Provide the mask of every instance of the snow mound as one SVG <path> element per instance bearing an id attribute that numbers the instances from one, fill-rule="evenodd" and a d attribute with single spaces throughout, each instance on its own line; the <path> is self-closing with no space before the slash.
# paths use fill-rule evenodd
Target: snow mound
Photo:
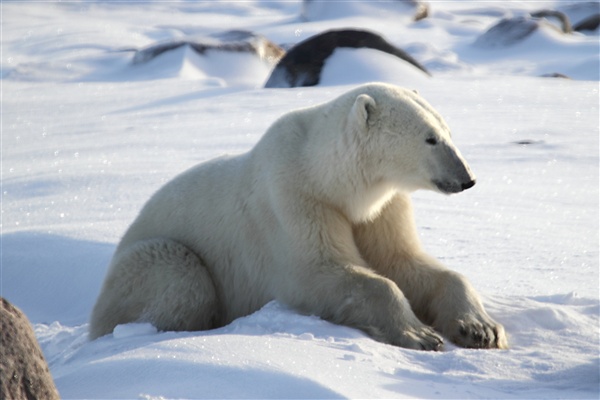
<path id="1" fill-rule="evenodd" d="M 579 34 L 564 34 L 549 24 L 544 22 L 525 18 L 517 18 L 509 20 L 505 20 L 506 24 L 500 23 L 491 28 L 474 42 L 470 49 L 465 48 L 463 54 L 463 60 L 477 63 L 481 65 L 487 65 L 491 71 L 503 69 L 510 65 L 519 65 L 519 74 L 542 76 L 556 74 L 565 75 L 569 78 L 583 80 L 600 80 L 600 55 L 592 49 L 597 46 L 596 41 L 588 39 Z M 500 25 L 505 28 L 496 30 Z"/>
<path id="2" fill-rule="evenodd" d="M 359 16 L 369 16 L 375 18 L 392 13 L 399 17 L 405 17 L 407 22 L 413 20 L 418 20 L 426 17 L 428 13 L 428 7 L 425 2 L 418 0 L 400 0 L 384 2 L 373 2 L 362 0 L 355 1 L 323 0 L 303 0 L 302 18 L 308 21 L 318 21 L 345 18 Z"/>
<path id="3" fill-rule="evenodd" d="M 561 392 L 561 397 L 585 397 L 597 389 L 598 357 L 593 351 L 595 343 L 590 341 L 598 321 L 598 302 L 570 294 L 544 298 L 498 298 L 487 302 L 491 314 L 504 320 L 511 335 L 512 348 L 508 351 L 483 351 L 459 349 L 451 345 L 442 353 L 418 352 L 379 344 L 357 330 L 331 324 L 316 317 L 300 315 L 273 301 L 257 312 L 220 329 L 202 332 L 156 332 L 143 323 L 120 326 L 116 333 L 91 342 L 86 341 L 86 326 L 69 328 L 56 323 L 48 326 L 36 324 L 36 333 L 51 365 L 58 386 L 64 398 L 136 398 L 160 396 L 168 398 L 274 398 L 283 396 L 287 398 L 410 397 L 428 398 L 452 396 L 459 399 L 477 393 L 486 397 L 521 398 L 547 398 Z M 569 335 L 568 342 L 560 339 Z"/>
<path id="4" fill-rule="evenodd" d="M 207 50 L 204 56 L 195 52 L 188 44 L 179 48 L 163 53 L 147 63 L 131 65 L 128 70 L 123 72 L 123 78 L 148 79 L 157 79 L 175 77 L 186 79 L 202 80 L 215 86 L 226 87 L 230 86 L 257 87 L 266 79 L 270 71 L 270 67 L 264 63 L 255 55 L 248 53 L 242 53 L 214 50 Z"/>
<path id="5" fill-rule="evenodd" d="M 319 86 L 329 86 L 357 84 L 373 81 L 383 81 L 405 86 L 416 86 L 430 78 L 427 74 L 395 56 L 373 49 L 354 49 L 338 48 L 326 61 L 320 77 Z"/>
<path id="6" fill-rule="evenodd" d="M 549 26 L 537 20 L 524 17 L 517 17 L 504 19 L 492 27 L 482 35 L 475 41 L 475 45 L 484 48 L 494 48 L 510 46 L 515 44 L 523 40 L 541 27 Z"/>
<path id="7" fill-rule="evenodd" d="M 393 45 L 380 35 L 366 30 L 348 29 L 335 29 L 321 32 L 297 44 L 288 50 L 287 54 L 281 58 L 265 84 L 266 88 L 306 87 L 318 85 L 321 81 L 323 66 L 328 63 L 335 50 L 360 49 L 376 50 L 385 54 L 392 55 L 398 60 L 411 65 L 428 75 L 426 69 L 416 60 L 403 50 Z M 352 72 L 358 67 L 359 72 L 365 62 L 373 64 L 368 58 L 373 57 L 383 60 L 372 52 L 358 52 L 358 63 L 354 63 L 356 57 L 346 57 L 345 69 Z M 359 82 L 368 82 L 374 79 L 372 74 L 366 74 Z M 384 63 L 385 67 L 391 62 L 390 71 L 394 69 L 395 64 L 389 59 Z M 360 60 L 360 55 L 365 56 L 367 60 Z M 382 72 L 386 67 L 377 69 Z"/>

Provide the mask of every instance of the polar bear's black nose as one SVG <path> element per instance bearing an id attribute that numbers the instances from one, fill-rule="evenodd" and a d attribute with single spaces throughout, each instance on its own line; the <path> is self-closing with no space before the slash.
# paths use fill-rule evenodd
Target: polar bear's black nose
<path id="1" fill-rule="evenodd" d="M 464 190 L 468 189 L 472 187 L 476 184 L 476 180 L 472 180 L 466 183 L 462 183 L 461 186 L 462 190 Z"/>

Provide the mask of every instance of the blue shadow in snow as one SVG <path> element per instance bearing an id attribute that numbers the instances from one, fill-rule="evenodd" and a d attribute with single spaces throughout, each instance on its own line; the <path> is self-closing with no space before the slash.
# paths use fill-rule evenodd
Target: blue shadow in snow
<path id="1" fill-rule="evenodd" d="M 110 259 L 115 248 L 115 244 L 110 244 L 69 238 L 57 235 L 33 232 L 16 233 L 0 235 L 0 262 L 1 276 L 0 289 L 1 295 L 18 307 L 25 313 L 32 323 L 50 323 L 58 320 L 61 324 L 76 325 L 86 323 L 103 281 Z"/>

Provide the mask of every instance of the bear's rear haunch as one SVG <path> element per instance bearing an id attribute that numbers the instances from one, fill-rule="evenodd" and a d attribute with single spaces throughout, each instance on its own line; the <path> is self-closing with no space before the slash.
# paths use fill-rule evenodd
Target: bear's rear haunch
<path id="1" fill-rule="evenodd" d="M 361 86 L 329 102 L 285 114 L 274 123 L 250 152 L 237 156 L 220 158 L 194 167 L 168 183 L 147 202 L 117 248 L 91 318 L 90 339 L 111 333 L 118 324 L 147 321 L 161 330 L 203 330 L 219 327 L 253 312 L 274 299 L 304 313 L 316 315 L 332 322 L 360 329 L 382 342 L 413 349 L 438 350 L 443 346 L 442 336 L 461 346 L 476 348 L 507 348 L 507 342 L 503 327 L 487 315 L 477 293 L 463 276 L 448 269 L 424 252 L 418 240 L 409 193 L 420 188 L 446 193 L 458 193 L 475 185 L 475 177 L 451 139 L 450 130 L 442 118 L 424 99 L 412 91 L 385 84 L 375 83 Z"/>

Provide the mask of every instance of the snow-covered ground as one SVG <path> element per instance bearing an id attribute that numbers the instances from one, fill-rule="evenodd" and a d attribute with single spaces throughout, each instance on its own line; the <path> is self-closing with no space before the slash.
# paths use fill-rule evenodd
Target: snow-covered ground
<path id="1" fill-rule="evenodd" d="M 430 1 L 430 18 L 414 23 L 391 3 L 359 7 L 352 1 L 309 21 L 301 18 L 301 1 L 241 1 L 116 3 L 104 2 L 2 2 L 2 190 L 1 293 L 30 317 L 62 398 L 599 398 L 599 48 L 598 33 L 564 35 L 544 27 L 514 46 L 492 49 L 474 45 L 477 38 L 502 17 L 518 16 L 541 8 L 566 7 L 573 2 L 544 1 L 520 2 Z M 443 352 L 417 352 L 377 343 L 359 331 L 298 314 L 276 302 L 223 328 L 205 332 L 159 332 L 145 323 L 119 326 L 112 335 L 88 342 L 87 321 L 115 245 L 146 199 L 166 181 L 190 166 L 222 154 L 248 151 L 275 118 L 292 109 L 326 101 L 359 83 L 379 79 L 416 89 L 442 113 L 453 130 L 454 140 L 478 177 L 478 184 L 470 191 L 451 197 L 421 191 L 414 195 L 418 226 L 425 247 L 452 268 L 466 275 L 484 298 L 489 313 L 506 327 L 512 348 L 505 351 L 464 350 L 448 344 Z M 210 54 L 203 58 L 185 48 L 168 52 L 144 65 L 131 65 L 133 51 L 163 40 L 209 34 L 229 29 L 249 29 L 281 44 L 291 44 L 332 27 L 363 27 L 380 33 L 424 64 L 433 75 L 430 79 L 390 57 L 369 50 L 336 52 L 325 66 L 319 88 L 261 89 L 270 68 L 248 55 Z M 562 73 L 574 79 L 540 78 L 548 73 Z"/>

